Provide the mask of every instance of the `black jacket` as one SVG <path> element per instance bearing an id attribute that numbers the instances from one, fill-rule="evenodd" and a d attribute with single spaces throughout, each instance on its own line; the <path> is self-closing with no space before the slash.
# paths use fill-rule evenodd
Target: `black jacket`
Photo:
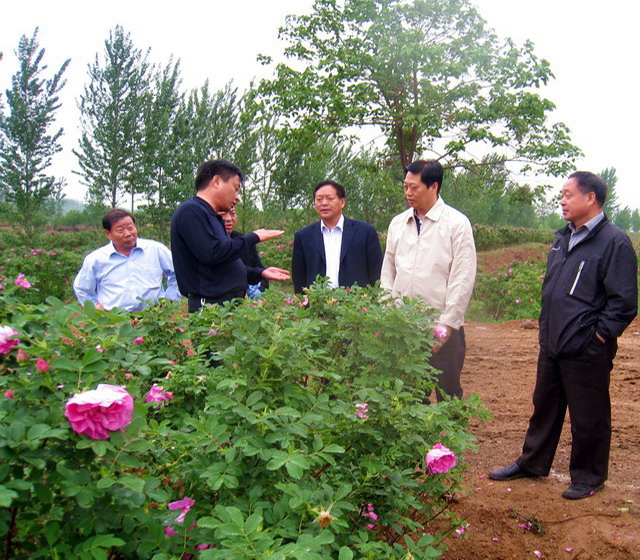
<path id="1" fill-rule="evenodd" d="M 580 353 L 594 337 L 596 332 L 606 339 L 619 337 L 636 315 L 638 299 L 637 282 L 637 261 L 635 252 L 627 235 L 607 220 L 606 215 L 586 237 L 569 251 L 568 247 L 571 231 L 568 226 L 559 232 L 549 254 L 546 274 L 542 288 L 542 307 L 539 332 L 541 349 L 552 357 L 568 357 Z"/>
<path id="2" fill-rule="evenodd" d="M 339 285 L 345 287 L 357 284 L 362 287 L 375 284 L 380 278 L 383 257 L 377 232 L 373 226 L 365 222 L 348 218 L 345 215 L 341 246 L 339 276 Z M 295 232 L 292 259 L 292 277 L 295 293 L 301 293 L 305 287 L 309 287 L 318 277 L 326 275 L 326 260 L 323 236 L 321 230 L 321 222 L 318 221 Z"/>
<path id="3" fill-rule="evenodd" d="M 258 283 L 262 276 L 254 269 L 249 270 L 241 259 L 244 253 L 259 242 L 259 237 L 253 232 L 237 238 L 227 236 L 222 219 L 208 203 L 199 197 L 194 197 L 182 203 L 174 213 L 171 224 L 171 249 L 178 286 L 182 295 L 226 300 L 245 295 L 249 283 Z"/>

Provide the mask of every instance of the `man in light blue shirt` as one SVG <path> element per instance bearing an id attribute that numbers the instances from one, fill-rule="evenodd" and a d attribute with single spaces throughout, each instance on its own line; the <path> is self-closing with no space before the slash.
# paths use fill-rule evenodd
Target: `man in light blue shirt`
<path id="1" fill-rule="evenodd" d="M 180 301 L 171 253 L 167 247 L 156 241 L 139 238 L 133 215 L 125 210 L 112 209 L 103 217 L 102 224 L 106 235 L 110 242 L 87 255 L 80 270 L 73 283 L 73 288 L 79 302 L 83 305 L 88 301 L 92 302 L 97 309 L 109 310 L 116 307 L 130 312 L 143 310 L 149 303 L 156 303 L 161 297 L 176 301 Z M 166 278 L 166 289 L 162 283 Z"/>

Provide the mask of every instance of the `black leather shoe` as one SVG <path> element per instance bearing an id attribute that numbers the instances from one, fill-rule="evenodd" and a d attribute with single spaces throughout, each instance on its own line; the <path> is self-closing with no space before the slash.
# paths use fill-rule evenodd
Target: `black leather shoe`
<path id="1" fill-rule="evenodd" d="M 592 496 L 596 492 L 603 488 L 604 484 L 593 486 L 577 483 L 572 483 L 562 494 L 563 498 L 574 500 L 586 498 Z"/>
<path id="2" fill-rule="evenodd" d="M 521 468 L 518 463 L 514 462 L 513 464 L 509 466 L 489 473 L 489 478 L 494 480 L 503 481 L 507 481 L 516 479 L 521 478 L 530 478 L 537 477 L 537 475 Z"/>

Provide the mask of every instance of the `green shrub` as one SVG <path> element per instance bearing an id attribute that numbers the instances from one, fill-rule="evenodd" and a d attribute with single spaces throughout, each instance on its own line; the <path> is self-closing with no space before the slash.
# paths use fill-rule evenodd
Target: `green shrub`
<path id="1" fill-rule="evenodd" d="M 503 247 L 518 245 L 529 243 L 545 243 L 550 245 L 553 241 L 555 236 L 554 232 L 550 230 L 542 230 L 519 227 L 495 226 L 488 226 L 477 224 L 473 224 L 473 230 L 477 251 L 483 251 L 495 249 Z"/>
<path id="2" fill-rule="evenodd" d="M 491 320 L 500 321 L 530 318 L 537 319 L 541 308 L 541 288 L 546 268 L 546 263 L 542 261 L 531 261 L 523 263 L 516 262 L 502 267 L 495 273 L 478 273 L 475 286 L 469 317 L 478 320 Z"/>
<path id="3" fill-rule="evenodd" d="M 16 301 L 17 285 L 1 291 L 0 323 L 19 331 L 20 345 L 0 357 L 0 551 L 25 558 L 131 559 L 136 558 L 269 559 L 434 558 L 440 555 L 440 538 L 461 523 L 446 512 L 451 495 L 459 488 L 464 467 L 463 454 L 474 446 L 468 423 L 474 416 L 487 417 L 476 397 L 426 406 L 422 401 L 433 386 L 432 374 L 426 372 L 424 349 L 431 345 L 433 317 L 416 305 L 392 306 L 381 302 L 379 291 L 312 289 L 305 300 L 273 291 L 263 301 L 241 301 L 237 306 L 213 307 L 185 319 L 182 305 L 165 303 L 133 316 L 117 312 L 103 312 L 50 298 L 47 304 L 29 305 Z M 135 401 L 132 423 L 103 441 L 76 434 L 64 417 L 65 401 L 80 390 L 93 389 L 99 382 L 125 386 Z M 458 467 L 444 474 L 424 474 L 424 454 L 440 442 L 458 454 Z M 145 396 L 154 382 L 174 395 L 163 403 L 145 402 Z M 367 403 L 368 417 L 357 416 L 355 403 Z M 50 369 L 41 372 L 36 359 L 46 360 Z M 440 534 L 429 525 L 437 517 Z"/>

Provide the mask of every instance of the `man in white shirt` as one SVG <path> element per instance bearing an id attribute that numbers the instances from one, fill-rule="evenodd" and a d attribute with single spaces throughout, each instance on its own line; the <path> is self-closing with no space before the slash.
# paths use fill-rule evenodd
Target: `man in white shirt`
<path id="1" fill-rule="evenodd" d="M 85 256 L 83 264 L 73 283 L 74 291 L 79 302 L 83 305 L 89 300 L 98 309 L 120 308 L 130 312 L 139 311 L 152 302 L 157 302 L 161 297 L 179 302 L 180 296 L 178 291 L 171 253 L 167 247 L 156 241 L 139 238 L 133 215 L 122 209 L 112 209 L 104 216 L 102 224 L 109 243 Z M 163 279 L 166 279 L 166 290 L 163 285 Z"/>
<path id="2" fill-rule="evenodd" d="M 314 282 L 318 276 L 328 277 L 330 287 L 335 288 L 339 286 L 348 287 L 356 284 L 363 287 L 374 284 L 379 279 L 382 260 L 382 253 L 377 232 L 373 226 L 367 223 L 345 217 L 342 212 L 346 203 L 346 193 L 344 187 L 334 181 L 325 180 L 319 183 L 314 190 L 314 202 L 320 221 L 305 227 L 295 233 L 292 257 L 292 276 L 295 292 L 300 293 Z"/>
<path id="3" fill-rule="evenodd" d="M 476 253 L 471 225 L 467 217 L 455 209 L 445 204 L 439 194 L 443 176 L 443 168 L 438 161 L 415 161 L 407 167 L 404 183 L 405 196 L 411 208 L 393 218 L 389 227 L 381 277 L 381 286 L 393 295 L 400 296 L 418 297 L 439 311 L 435 332 L 439 334 L 439 343 L 434 346 L 430 364 L 435 368 L 442 371 L 438 378 L 437 398 L 442 401 L 443 393 L 461 398 L 463 394 L 460 377 L 465 355 L 464 314 L 471 298 L 476 272 Z"/>

